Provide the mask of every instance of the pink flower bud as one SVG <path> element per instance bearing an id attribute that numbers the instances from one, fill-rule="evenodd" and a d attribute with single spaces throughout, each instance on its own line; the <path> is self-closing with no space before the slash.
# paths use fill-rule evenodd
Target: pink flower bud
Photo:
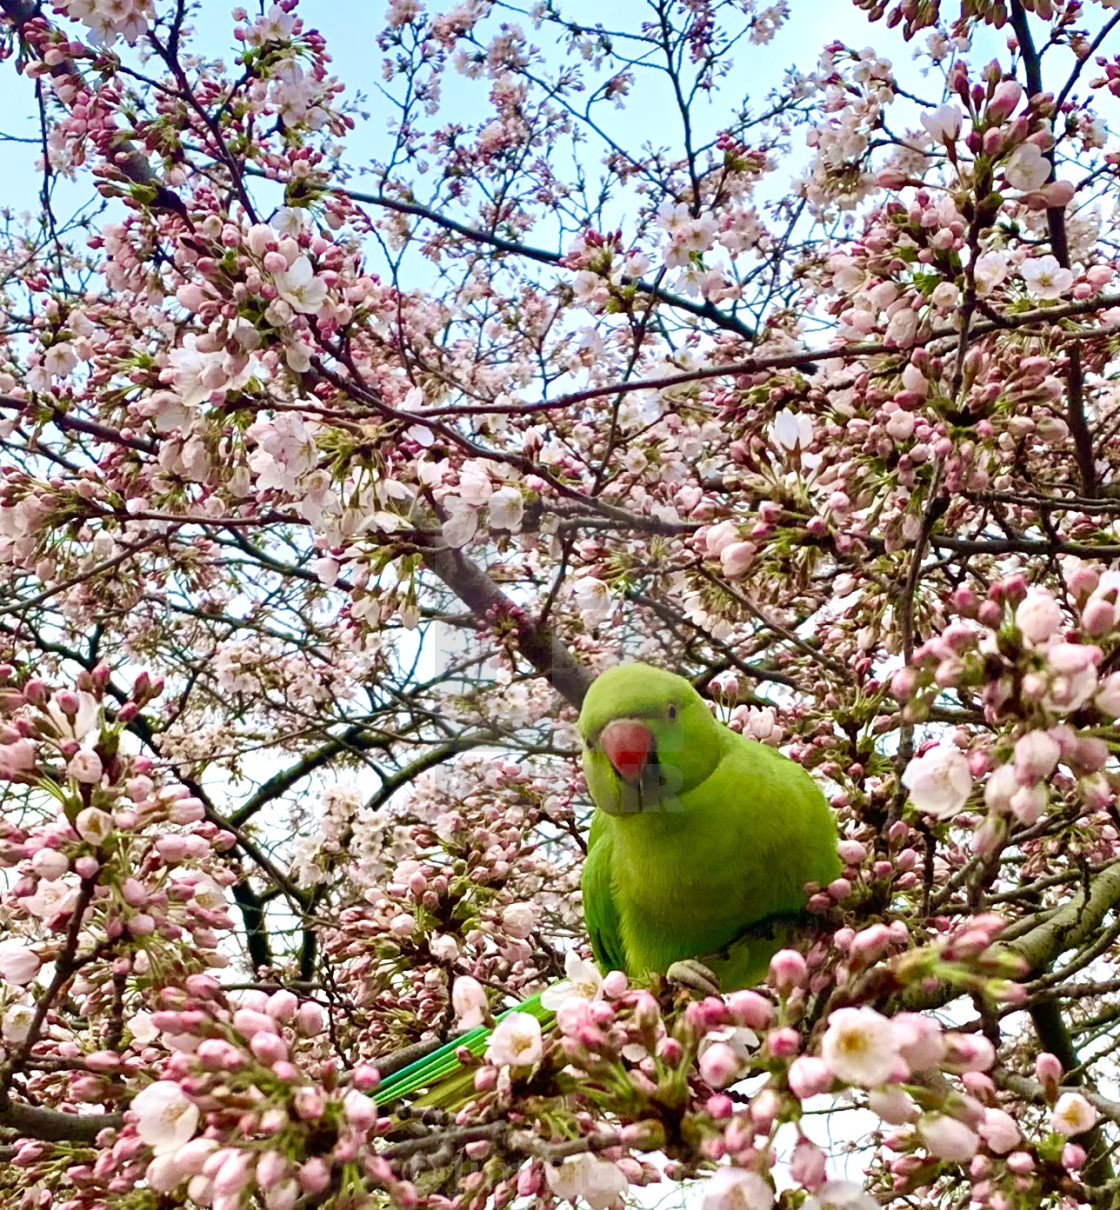
<path id="1" fill-rule="evenodd" d="M 888 926 L 880 922 L 862 930 L 854 936 L 849 947 L 849 952 L 852 958 L 866 964 L 874 962 L 890 946 L 891 936 Z"/>
<path id="2" fill-rule="evenodd" d="M 736 579 L 742 577 L 750 567 L 757 552 L 757 548 L 754 544 L 746 542 L 735 542 L 721 549 L 720 560 L 723 574 L 730 579 Z"/>
<path id="3" fill-rule="evenodd" d="M 235 1012 L 233 1018 L 233 1027 L 245 1038 L 252 1038 L 257 1032 L 276 1033 L 276 1022 L 265 1013 L 255 1011 L 251 1009 L 243 1008 Z"/>
<path id="4" fill-rule="evenodd" d="M 732 993 L 727 999 L 727 1006 L 735 1022 L 756 1031 L 768 1030 L 773 1017 L 773 1004 L 755 991 L 743 990 Z"/>
<path id="5" fill-rule="evenodd" d="M 154 1158 L 148 1166 L 145 1172 L 145 1179 L 148 1185 L 158 1193 L 170 1193 L 185 1179 L 185 1175 L 181 1170 L 172 1155 L 162 1155 Z"/>
<path id="6" fill-rule="evenodd" d="M 84 857 L 80 857 L 74 864 L 74 873 L 81 878 L 96 878 L 100 865 L 97 858 L 87 853 Z"/>
<path id="7" fill-rule="evenodd" d="M 775 1088 L 766 1087 L 754 1097 L 750 1107 L 751 1120 L 761 1133 L 766 1134 L 772 1129 L 782 1110 L 782 1099 Z"/>
<path id="8" fill-rule="evenodd" d="M 325 1111 L 325 1101 L 322 1091 L 308 1086 L 296 1089 L 293 1099 L 293 1105 L 298 1116 L 306 1121 L 314 1121 L 320 1119 Z"/>
<path id="9" fill-rule="evenodd" d="M 821 1059 L 810 1056 L 799 1056 L 790 1066 L 788 1074 L 789 1088 L 800 1101 L 825 1092 L 832 1086 L 833 1077 L 828 1067 Z"/>
<path id="10" fill-rule="evenodd" d="M 795 1029 L 788 1027 L 783 1027 L 769 1032 L 766 1041 L 766 1046 L 769 1053 L 776 1058 L 790 1058 L 797 1054 L 800 1049 L 800 1036 Z"/>
<path id="11" fill-rule="evenodd" d="M 1082 625 L 1086 632 L 1093 637 L 1101 637 L 1112 631 L 1116 624 L 1117 606 L 1099 597 L 1091 597 L 1082 611 L 1081 618 Z"/>
<path id="12" fill-rule="evenodd" d="M 396 916 L 390 923 L 390 934 L 399 939 L 407 939 L 417 930 L 417 919 L 412 915 L 405 912 Z"/>
<path id="13" fill-rule="evenodd" d="M 100 781 L 103 775 L 103 768 L 102 763 L 96 752 L 80 750 L 72 758 L 67 767 L 67 774 L 82 784 L 94 784 Z"/>
<path id="14" fill-rule="evenodd" d="M 351 1082 L 354 1087 L 364 1092 L 370 1092 L 377 1088 L 380 1082 L 380 1072 L 374 1067 L 365 1063 L 360 1063 L 353 1070 L 351 1074 Z"/>
<path id="15" fill-rule="evenodd" d="M 343 1099 L 343 1106 L 346 1118 L 351 1127 L 360 1133 L 364 1134 L 371 1130 L 377 1119 L 377 1105 L 371 1098 L 352 1088 L 345 1095 Z"/>
<path id="16" fill-rule="evenodd" d="M 483 1067 L 476 1070 L 473 1081 L 475 1090 L 479 1092 L 492 1091 L 497 1086 L 499 1071 L 494 1067 Z"/>
<path id="17" fill-rule="evenodd" d="M 947 1070 L 957 1072 L 974 1071 L 985 1071 L 991 1068 L 995 1059 L 994 1047 L 984 1035 L 949 1032 L 942 1037 L 947 1051 L 941 1065 Z M 985 934 L 985 949 L 989 940 Z"/>
<path id="18" fill-rule="evenodd" d="M 725 1087 L 737 1078 L 742 1068 L 742 1061 L 730 1046 L 722 1042 L 716 1042 L 706 1048 L 700 1057 L 699 1066 L 701 1077 L 707 1083 L 717 1089 Z"/>
<path id="19" fill-rule="evenodd" d="M 795 950 L 784 949 L 775 954 L 771 960 L 769 970 L 769 980 L 781 996 L 786 996 L 793 990 L 804 986 L 807 979 L 807 967 L 804 957 Z"/>
<path id="20" fill-rule="evenodd" d="M 262 1064 L 269 1066 L 282 1062 L 288 1058 L 288 1047 L 284 1040 L 277 1035 L 265 1032 L 256 1032 L 249 1040 L 249 1049 Z"/>
<path id="21" fill-rule="evenodd" d="M 998 629 L 1003 620 L 1004 609 L 996 602 L 988 600 L 981 603 L 977 612 L 977 619 L 985 626 L 991 629 Z"/>
<path id="22" fill-rule="evenodd" d="M 919 675 L 916 669 L 909 667 L 905 667 L 895 672 L 890 683 L 890 694 L 898 701 L 904 702 L 909 700 L 917 690 L 919 682 Z"/>
<path id="23" fill-rule="evenodd" d="M 1075 195 L 1076 189 L 1072 182 L 1062 180 L 1053 182 L 1045 186 L 1039 191 L 1047 208 L 1064 207 L 1070 203 Z"/>
<path id="24" fill-rule="evenodd" d="M 656 1047 L 656 1055 L 669 1067 L 676 1067 L 681 1063 L 683 1056 L 683 1046 L 676 1038 L 666 1037 L 659 1040 Z"/>
<path id="25" fill-rule="evenodd" d="M 794 1149 L 790 1161 L 790 1174 L 793 1180 L 810 1191 L 815 1190 L 825 1182 L 827 1170 L 826 1158 L 822 1150 L 808 1140 L 802 1139 Z"/>
<path id="26" fill-rule="evenodd" d="M 23 986 L 32 981 L 38 973 L 41 965 L 40 960 L 32 950 L 17 943 L 10 942 L 0 946 L 0 978 L 16 986 Z"/>
<path id="27" fill-rule="evenodd" d="M 1060 1083 L 1063 1073 L 1062 1065 L 1054 1055 L 1048 1052 L 1042 1052 L 1035 1059 L 1035 1074 L 1038 1081 L 1048 1088 L 1052 1086 L 1055 1090 Z"/>
<path id="28" fill-rule="evenodd" d="M 844 863 L 849 866 L 857 866 L 863 862 L 868 854 L 865 846 L 857 841 L 843 840 L 837 846 L 838 853 Z"/>
<path id="29" fill-rule="evenodd" d="M 226 1040 L 218 1038 L 206 1038 L 199 1044 L 195 1053 L 200 1063 L 207 1069 L 233 1071 L 244 1065 L 245 1060 L 242 1052 Z"/>
<path id="30" fill-rule="evenodd" d="M 979 1133 L 990 1149 L 997 1154 L 1005 1154 L 1018 1145 L 1021 1136 L 1017 1126 L 1010 1114 L 997 1108 L 988 1108 L 979 1127 Z"/>
<path id="31" fill-rule="evenodd" d="M 308 1037 L 316 1036 L 322 1032 L 325 1027 L 325 1020 L 323 1010 L 318 1004 L 311 1001 L 305 1001 L 300 1006 L 296 1016 L 296 1025 L 299 1032 Z"/>
<path id="32" fill-rule="evenodd" d="M 187 848 L 185 838 L 177 835 L 168 835 L 157 839 L 154 847 L 160 858 L 167 864 L 175 864 L 183 860 Z"/>
<path id="33" fill-rule="evenodd" d="M 267 1191 L 264 1198 L 266 1210 L 293 1210 L 300 1197 L 301 1190 L 298 1182 L 291 1177 L 280 1182 Z"/>
<path id="34" fill-rule="evenodd" d="M 868 1107 L 884 1121 L 892 1125 L 903 1125 L 913 1120 L 918 1114 L 917 1106 L 908 1093 L 901 1087 L 885 1087 L 872 1090 L 868 1096 Z"/>
<path id="35" fill-rule="evenodd" d="M 298 1177 L 299 1185 L 305 1194 L 314 1195 L 322 1192 L 329 1187 L 331 1178 L 329 1165 L 320 1157 L 309 1158 L 300 1168 Z"/>
<path id="36" fill-rule="evenodd" d="M 293 993 L 285 989 L 278 991 L 270 996 L 265 1009 L 266 1013 L 276 1021 L 285 1022 L 292 1020 L 295 1016 L 299 1007 L 299 1000 Z"/>
<path id="37" fill-rule="evenodd" d="M 945 1052 L 945 1045 L 940 1024 L 933 1018 L 913 1013 L 898 1013 L 892 1020 L 892 1028 L 902 1056 L 912 1071 L 917 1072 L 925 1071 L 939 1064 Z"/>
<path id="38" fill-rule="evenodd" d="M 31 772 L 35 767 L 35 747 L 28 739 L 20 737 L 12 742 L 0 743 L 0 779 L 10 780 L 22 774 Z"/>
<path id="39" fill-rule="evenodd" d="M 1021 782 L 1027 784 L 1047 778 L 1055 769 L 1061 754 L 1060 746 L 1047 732 L 1036 730 L 1023 735 L 1016 741 L 1014 753 L 1015 770 Z"/>
<path id="40" fill-rule="evenodd" d="M 517 1193 L 519 1197 L 528 1198 L 534 1197 L 540 1191 L 542 1183 L 542 1172 L 538 1163 L 534 1163 L 519 1172 L 517 1180 Z"/>
<path id="41" fill-rule="evenodd" d="M 1087 736 L 1078 740 L 1073 758 L 1073 762 L 1080 771 L 1091 773 L 1103 768 L 1107 762 L 1110 754 L 1108 746 L 1103 739 L 1093 736 Z"/>
<path id="42" fill-rule="evenodd" d="M 1009 118 L 1017 107 L 1021 99 L 1023 91 L 1021 86 L 1017 81 L 1008 79 L 998 84 L 988 105 L 986 115 L 989 121 L 995 123 L 1002 122 Z"/>
<path id="43" fill-rule="evenodd" d="M 267 1191 L 284 1179 L 289 1169 L 288 1160 L 279 1152 L 270 1150 L 263 1153 L 257 1163 L 255 1173 L 257 1182 L 261 1189 Z"/>
<path id="44" fill-rule="evenodd" d="M 1081 1145 L 1073 1143 L 1065 1143 L 1061 1153 L 1061 1162 L 1063 1167 L 1070 1171 L 1075 1171 L 1084 1166 L 1087 1158 L 1087 1153 Z"/>
<path id="45" fill-rule="evenodd" d="M 602 987 L 604 996 L 610 999 L 616 999 L 621 996 L 627 991 L 629 981 L 624 973 L 620 971 L 611 971 L 604 977 Z"/>
<path id="46" fill-rule="evenodd" d="M 947 1161 L 961 1163 L 969 1161 L 976 1154 L 980 1140 L 975 1132 L 958 1120 L 943 1114 L 929 1114 L 920 1120 L 918 1130 L 923 1143 L 932 1154 Z"/>
<path id="47" fill-rule="evenodd" d="M 253 1151 L 238 1151 L 228 1156 L 213 1177 L 213 1191 L 216 1196 L 223 1197 L 239 1193 L 248 1183 L 250 1178 L 249 1170 L 255 1154 Z"/>
<path id="48" fill-rule="evenodd" d="M 198 798 L 184 797 L 169 804 L 168 815 L 170 822 L 181 826 L 202 821 L 205 817 L 205 809 L 203 804 Z"/>
<path id="49" fill-rule="evenodd" d="M 31 860 L 31 865 L 35 874 L 46 881 L 53 881 L 60 877 L 68 871 L 70 863 L 64 854 L 50 848 L 43 848 L 34 854 Z"/>

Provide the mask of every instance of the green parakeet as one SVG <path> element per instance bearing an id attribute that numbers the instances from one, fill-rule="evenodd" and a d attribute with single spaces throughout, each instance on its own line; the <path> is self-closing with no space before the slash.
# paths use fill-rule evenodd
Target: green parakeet
<path id="1" fill-rule="evenodd" d="M 587 782 L 595 806 L 582 882 L 585 919 L 597 964 L 604 972 L 617 968 L 638 981 L 688 965 L 713 973 L 723 991 L 749 986 L 764 978 L 769 961 L 806 907 L 806 883 L 828 884 L 840 873 L 834 818 L 818 786 L 801 767 L 767 746 L 742 737 L 719 722 L 688 680 L 645 664 L 633 663 L 611 668 L 596 679 L 583 702 L 579 723 Z M 465 1044 L 475 1055 L 484 1051 L 489 1030 L 479 1029 L 389 1077 L 375 1095 L 382 1107 L 420 1088 L 433 1089 L 419 1102 L 447 1106 L 468 1099 L 472 1073 L 459 1071 L 454 1049 Z M 535 997 L 517 1007 L 548 1022 L 551 1018 Z"/>
<path id="2" fill-rule="evenodd" d="M 697 958 L 714 972 L 723 991 L 748 986 L 764 978 L 770 957 L 781 945 L 782 927 L 805 909 L 805 883 L 829 884 L 840 872 L 834 819 L 818 786 L 802 768 L 770 747 L 742 737 L 719 722 L 687 679 L 637 662 L 610 669 L 595 680 L 583 704 L 579 722 L 585 773 L 596 808 L 582 880 L 585 919 L 597 963 L 604 969 L 621 969 L 634 978 L 667 973 L 675 963 Z"/>

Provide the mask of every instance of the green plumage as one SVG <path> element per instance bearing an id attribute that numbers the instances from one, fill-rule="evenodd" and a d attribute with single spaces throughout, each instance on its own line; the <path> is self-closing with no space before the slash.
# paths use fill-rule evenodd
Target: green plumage
<path id="1" fill-rule="evenodd" d="M 771 955 L 794 935 L 806 902 L 805 884 L 825 885 L 840 874 L 834 819 L 818 786 L 801 767 L 765 745 L 743 738 L 720 723 L 687 679 L 635 662 L 603 672 L 588 691 L 579 720 L 585 774 L 595 806 L 582 882 L 585 920 L 597 964 L 604 972 L 618 968 L 637 981 L 666 972 L 676 962 L 696 958 L 715 974 L 723 991 L 750 986 L 764 978 Z M 416 1104 L 452 1107 L 469 1100 L 473 1073 L 459 1070 L 454 1051 L 464 1044 L 476 1055 L 485 1050 L 489 1030 L 479 1029 L 391 1076 L 375 1094 L 383 1107 L 419 1089 L 431 1089 Z M 603 734 L 615 721 L 648 738 L 651 746 L 639 772 L 623 777 L 604 748 Z M 517 1008 L 551 1021 L 535 997 Z"/>
<path id="2" fill-rule="evenodd" d="M 492 1030 L 485 1026 L 479 1026 L 389 1076 L 376 1088 L 375 1099 L 382 1109 L 420 1089 L 430 1089 L 429 1093 L 411 1101 L 414 1108 L 433 1107 L 451 1109 L 467 1102 L 473 1089 L 474 1067 L 461 1067 L 456 1053 L 463 1048 L 480 1058 L 486 1050 Z M 551 1027 L 555 1014 L 541 1005 L 539 993 L 496 1017 L 499 1022 L 513 1012 L 529 1013 L 541 1021 L 543 1028 Z"/>
<path id="3" fill-rule="evenodd" d="M 743 737 L 718 722 L 688 680 L 644 664 L 628 664 L 607 671 L 595 681 L 584 702 L 579 722 L 585 771 L 596 807 L 582 883 L 585 919 L 599 966 L 622 969 L 634 979 L 665 972 L 675 962 L 694 957 L 710 967 L 725 991 L 757 983 L 806 901 L 805 883 L 827 884 L 840 874 L 834 819 L 818 786 L 802 768 L 773 749 Z M 654 754 L 638 783 L 628 782 L 617 773 L 600 742 L 604 728 L 615 719 L 638 720 L 653 734 Z"/>

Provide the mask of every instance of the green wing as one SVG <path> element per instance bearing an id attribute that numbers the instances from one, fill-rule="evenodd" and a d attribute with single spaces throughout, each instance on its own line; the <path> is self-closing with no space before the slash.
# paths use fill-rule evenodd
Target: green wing
<path id="1" fill-rule="evenodd" d="M 593 816 L 589 836 L 588 849 L 581 880 L 585 925 L 590 938 L 595 959 L 602 972 L 617 970 L 626 971 L 627 965 L 622 941 L 619 915 L 612 887 L 611 864 L 611 836 L 602 817 L 597 811 Z"/>

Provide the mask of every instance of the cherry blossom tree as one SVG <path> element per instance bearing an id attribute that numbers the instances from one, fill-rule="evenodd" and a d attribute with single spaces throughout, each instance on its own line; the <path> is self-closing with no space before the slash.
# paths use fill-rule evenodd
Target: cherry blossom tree
<path id="1" fill-rule="evenodd" d="M 641 1186 L 682 1181 L 704 1209 L 1111 1206 L 1117 1189 L 1120 908 L 1120 624 L 1119 145 L 1107 126 L 1120 85 L 1117 0 L 857 0 L 861 39 L 809 48 L 770 95 L 750 94 L 752 67 L 812 0 L 649 0 L 595 25 L 552 0 L 525 10 L 493 0 L 391 0 L 367 80 L 337 80 L 312 0 L 233 10 L 217 53 L 185 0 L 0 0 L 3 68 L 37 117 L 39 210 L 6 214 L 0 246 L 0 926 L 0 1205 L 30 1209 L 481 1207 L 524 1199 L 612 1206 Z M 777 954 L 765 986 L 705 999 L 592 968 L 577 884 L 590 805 L 578 768 L 573 719 L 597 670 L 635 656 L 688 674 L 730 726 L 780 749 L 816 776 L 835 808 L 844 876 L 811 892 L 803 945 Z M 559 980 L 554 1029 L 515 1014 L 497 1027 L 459 1109 L 377 1104 L 378 1085 L 419 1055 Z"/>

